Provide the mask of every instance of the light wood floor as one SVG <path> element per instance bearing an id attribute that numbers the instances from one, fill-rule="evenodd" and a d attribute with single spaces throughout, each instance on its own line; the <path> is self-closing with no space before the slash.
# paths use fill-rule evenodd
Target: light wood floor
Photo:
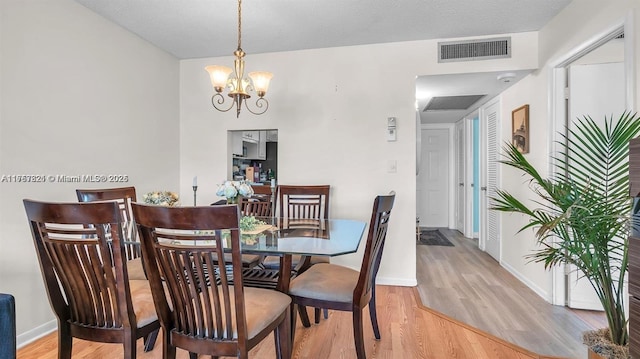
<path id="1" fill-rule="evenodd" d="M 367 358 L 422 358 L 445 359 L 451 358 L 462 359 L 540 359 L 544 358 L 463 324 L 422 306 L 416 288 L 384 286 L 377 286 L 378 315 L 382 339 L 375 342 L 369 320 L 365 320 L 365 337 Z M 297 324 L 293 358 L 325 359 L 334 358 L 355 358 L 350 313 L 331 311 L 329 319 L 307 329 Z M 100 344 L 74 339 L 73 358 L 115 358 L 122 357 L 122 346 L 115 344 Z M 55 332 L 18 350 L 18 358 L 23 359 L 29 358 L 52 359 L 57 357 L 57 338 Z M 249 353 L 251 358 L 275 358 L 273 339 L 271 335 Z M 162 358 L 161 338 L 159 338 L 153 351 L 146 353 L 142 352 L 142 340 L 138 341 L 138 358 Z M 186 352 L 178 350 L 178 358 L 185 359 L 189 356 Z"/>
<path id="2" fill-rule="evenodd" d="M 491 257 L 477 248 L 477 240 L 465 238 L 457 231 L 443 229 L 442 232 L 454 243 L 455 247 L 417 245 L 417 273 L 418 289 L 423 305 L 527 349 L 541 354 L 575 358 L 587 358 L 587 347 L 582 343 L 581 336 L 583 331 L 607 326 L 603 312 L 579 311 L 549 304 L 503 268 Z"/>

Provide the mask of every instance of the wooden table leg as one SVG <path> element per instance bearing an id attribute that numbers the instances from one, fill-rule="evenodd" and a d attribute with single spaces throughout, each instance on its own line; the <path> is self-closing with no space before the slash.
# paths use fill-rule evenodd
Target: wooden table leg
<path id="1" fill-rule="evenodd" d="M 286 254 L 280 257 L 279 277 L 278 280 L 277 289 L 283 293 L 288 294 L 289 290 L 289 287 L 291 279 L 292 257 L 290 254 Z"/>
<path id="2" fill-rule="evenodd" d="M 292 261 L 292 257 L 290 254 L 286 254 L 280 257 L 280 263 L 278 283 L 277 289 L 283 293 L 288 294 L 291 277 Z M 295 336 L 295 326 L 297 318 L 297 314 L 296 305 L 292 303 L 290 306 L 291 334 L 291 346 L 293 349 L 293 345 Z"/>

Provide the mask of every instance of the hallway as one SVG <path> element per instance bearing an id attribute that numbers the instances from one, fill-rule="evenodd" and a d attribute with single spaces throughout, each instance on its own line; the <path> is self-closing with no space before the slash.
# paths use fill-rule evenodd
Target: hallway
<path id="1" fill-rule="evenodd" d="M 481 330 L 540 354 L 576 358 L 586 358 L 587 350 L 581 339 L 583 331 L 606 326 L 605 316 L 602 312 L 580 311 L 549 304 L 498 264 L 494 259 L 477 248 L 477 240 L 463 237 L 458 231 L 443 229 L 441 230 L 455 247 L 417 245 L 417 275 L 418 289 L 422 302 L 426 306 Z"/>

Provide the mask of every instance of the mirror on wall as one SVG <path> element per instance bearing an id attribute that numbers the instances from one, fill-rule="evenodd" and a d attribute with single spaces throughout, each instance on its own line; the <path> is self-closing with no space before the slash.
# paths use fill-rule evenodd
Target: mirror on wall
<path id="1" fill-rule="evenodd" d="M 231 163 L 231 172 L 230 179 L 237 180 L 241 180 L 245 179 L 253 183 L 270 184 L 272 179 L 277 179 L 277 159 L 278 137 L 278 130 L 274 129 L 266 130 L 262 129 L 260 130 L 239 130 L 229 131 L 229 136 L 231 143 L 230 159 Z"/>

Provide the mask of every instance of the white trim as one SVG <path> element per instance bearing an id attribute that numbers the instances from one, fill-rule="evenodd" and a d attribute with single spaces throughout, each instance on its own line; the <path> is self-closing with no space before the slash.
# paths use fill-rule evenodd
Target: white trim
<path id="1" fill-rule="evenodd" d="M 522 282 L 528 287 L 532 290 L 546 301 L 551 303 L 551 295 L 526 277 L 518 272 L 518 271 L 505 262 L 501 262 L 501 266 L 507 270 L 511 274 Z"/>
<path id="2" fill-rule="evenodd" d="M 549 92 L 549 117 L 551 122 L 548 129 L 547 153 L 551 154 L 549 157 L 548 172 L 550 176 L 554 173 L 555 163 L 554 159 L 560 151 L 560 147 L 556 142 L 559 138 L 557 134 L 564 131 L 566 125 L 564 119 L 566 116 L 566 102 L 564 96 L 564 89 L 567 85 L 566 80 L 566 71 L 565 67 L 553 67 L 549 72 L 549 83 L 551 88 Z M 566 282 L 563 266 L 555 266 L 551 267 L 552 293 L 552 298 L 550 302 L 555 305 L 565 306 L 567 300 L 565 284 Z M 562 117 L 563 121 L 557 121 L 557 119 Z"/>
<path id="3" fill-rule="evenodd" d="M 464 236 L 468 238 L 473 238 L 473 189 L 472 185 L 478 185 L 473 183 L 473 137 L 472 118 L 468 115 L 463 118 L 464 144 L 465 142 L 464 151 L 464 169 L 464 208 L 465 206 L 464 215 L 465 218 L 464 223 Z M 478 110 L 473 112 L 479 114 Z"/>
<path id="4" fill-rule="evenodd" d="M 632 112 L 635 111 L 636 105 L 636 79 L 635 46 L 635 38 L 637 35 L 634 31 L 634 17 L 633 12 L 629 12 L 623 23 L 625 36 L 624 41 L 624 60 L 626 84 L 626 102 L 627 110 Z"/>
<path id="5" fill-rule="evenodd" d="M 376 278 L 376 285 L 402 286 L 405 287 L 413 287 L 417 286 L 417 279 L 410 279 L 390 277 L 383 277 L 379 276 L 377 277 Z"/>
<path id="6" fill-rule="evenodd" d="M 20 334 L 16 338 L 16 345 L 18 349 L 37 340 L 57 330 L 57 320 L 54 319 L 39 326 Z"/>
<path id="7" fill-rule="evenodd" d="M 549 61 L 549 68 L 548 77 L 549 81 L 548 114 L 550 119 L 548 148 L 549 158 L 549 176 L 554 176 L 554 162 L 553 157 L 558 153 L 559 149 L 556 143 L 560 138 L 559 133 L 565 131 L 566 106 L 564 96 L 564 89 L 566 85 L 566 67 L 581 57 L 614 38 L 622 31 L 624 31 L 624 56 L 626 87 L 626 102 L 627 110 L 633 111 L 635 107 L 635 84 L 636 78 L 634 56 L 635 58 L 635 41 L 633 12 L 631 11 L 624 17 L 619 19 L 607 28 L 591 37 L 561 56 L 554 60 Z M 551 304 L 566 306 L 566 279 L 563 266 L 555 266 L 551 268 L 552 280 Z"/>

